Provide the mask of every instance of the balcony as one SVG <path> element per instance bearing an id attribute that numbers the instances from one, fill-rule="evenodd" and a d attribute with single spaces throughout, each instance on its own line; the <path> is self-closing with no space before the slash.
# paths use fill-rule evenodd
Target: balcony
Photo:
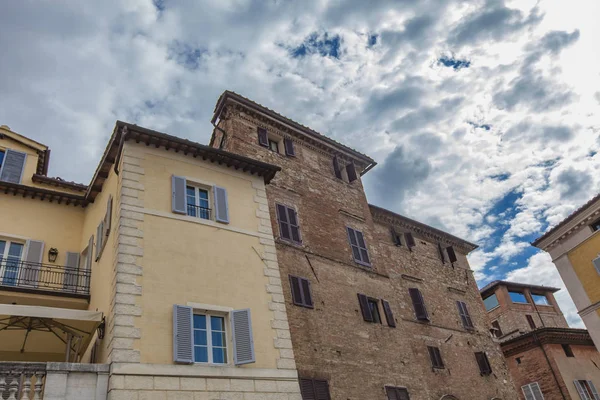
<path id="1" fill-rule="evenodd" d="M 89 299 L 90 295 L 90 285 L 91 271 L 80 269 L 74 269 L 69 267 L 56 265 L 28 262 L 20 260 L 8 259 L 0 259 L 0 290 L 70 297 Z"/>
<path id="2" fill-rule="evenodd" d="M 211 209 L 190 204 L 188 204 L 187 207 L 187 215 L 190 216 L 208 220 L 211 219 Z"/>

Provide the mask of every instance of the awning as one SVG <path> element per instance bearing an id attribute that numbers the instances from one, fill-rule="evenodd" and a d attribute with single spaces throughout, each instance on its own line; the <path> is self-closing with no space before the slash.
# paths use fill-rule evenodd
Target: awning
<path id="1" fill-rule="evenodd" d="M 78 357 L 85 351 L 94 333 L 103 320 L 103 313 L 99 312 L 50 307 L 0 304 L 0 353 L 4 357 L 15 358 L 15 361 L 25 359 L 32 361 L 37 358 L 41 361 L 78 361 Z M 29 356 L 22 356 L 26 352 Z M 39 357 L 34 358 L 36 352 Z M 9 353 L 15 353 L 14 357 Z"/>

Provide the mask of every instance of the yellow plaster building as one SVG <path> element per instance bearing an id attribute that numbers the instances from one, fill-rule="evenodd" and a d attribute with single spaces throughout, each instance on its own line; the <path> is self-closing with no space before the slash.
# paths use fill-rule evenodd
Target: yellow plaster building
<path id="1" fill-rule="evenodd" d="M 561 276 L 575 304 L 580 315 L 594 342 L 596 348 L 600 349 L 600 193 L 560 223 L 542 236 L 534 241 L 533 245 L 549 253 Z"/>
<path id="2" fill-rule="evenodd" d="M 47 176 L 50 151 L 46 146 L 15 133 L 5 126 L 0 127 L 0 301 L 0 393 L 15 393 L 16 398 L 38 391 L 44 398 L 137 399 L 300 399 L 299 389 L 265 189 L 279 167 L 118 121 L 89 186 Z M 92 379 L 82 379 L 85 374 L 96 374 Z"/>

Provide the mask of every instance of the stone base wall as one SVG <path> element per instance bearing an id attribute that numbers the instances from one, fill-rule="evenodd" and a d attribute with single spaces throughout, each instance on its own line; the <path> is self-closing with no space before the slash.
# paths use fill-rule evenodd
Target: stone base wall
<path id="1" fill-rule="evenodd" d="M 106 400 L 107 396 L 109 373 L 109 364 L 57 363 L 52 362 L 47 364 L 43 398 L 45 400 L 78 400 L 82 399 L 97 400 Z"/>
<path id="2" fill-rule="evenodd" d="M 109 382 L 108 400 L 169 400 L 173 399 L 182 400 L 301 400 L 297 376 L 295 371 L 235 368 L 186 365 L 157 365 L 143 364 L 137 365 L 113 364 L 112 371 Z"/>

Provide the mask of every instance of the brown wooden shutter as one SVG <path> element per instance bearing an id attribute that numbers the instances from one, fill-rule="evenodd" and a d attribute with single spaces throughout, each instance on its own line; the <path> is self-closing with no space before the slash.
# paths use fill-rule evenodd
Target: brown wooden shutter
<path id="1" fill-rule="evenodd" d="M 339 165 L 337 156 L 334 156 L 333 161 L 333 166 L 335 175 L 338 179 L 342 179 L 341 171 Z"/>
<path id="2" fill-rule="evenodd" d="M 415 288 L 409 288 L 409 292 L 413 305 L 415 311 L 416 319 L 424 321 L 428 321 L 429 319 L 427 312 L 422 295 L 419 289 Z"/>
<path id="3" fill-rule="evenodd" d="M 486 354 L 483 352 L 477 352 L 475 353 L 476 359 L 480 369 L 480 373 L 483 375 L 488 375 L 492 372 L 490 364 Z"/>
<path id="4" fill-rule="evenodd" d="M 453 263 L 457 261 L 457 257 L 455 252 L 452 246 L 449 246 L 446 248 L 446 252 L 447 251 L 450 263 Z"/>
<path id="5" fill-rule="evenodd" d="M 393 242 L 396 246 L 402 246 L 401 238 L 400 236 L 396 231 L 394 227 L 392 227 L 390 228 Z"/>
<path id="6" fill-rule="evenodd" d="M 526 318 L 528 323 L 531 328 L 532 329 L 536 329 L 536 325 L 531 315 L 526 315 Z"/>
<path id="7" fill-rule="evenodd" d="M 433 368 L 444 368 L 444 366 L 439 349 L 440 348 L 429 346 L 427 346 Z"/>
<path id="8" fill-rule="evenodd" d="M 290 239 L 294 242 L 301 244 L 301 238 L 299 229 L 299 225 L 296 210 L 290 207 L 285 207 L 287 208 L 287 212 L 289 224 L 290 234 Z"/>
<path id="9" fill-rule="evenodd" d="M 292 300 L 295 305 L 303 305 L 302 298 L 302 290 L 300 284 L 299 278 L 291 275 L 289 277 L 292 296 Z"/>
<path id="10" fill-rule="evenodd" d="M 386 392 L 388 400 L 400 400 L 400 399 L 397 394 L 397 389 L 394 387 L 386 387 Z"/>
<path id="11" fill-rule="evenodd" d="M 304 278 L 300 278 L 300 285 L 302 292 L 303 298 L 303 302 L 304 306 L 311 308 L 313 308 L 313 303 L 309 280 Z"/>
<path id="12" fill-rule="evenodd" d="M 392 327 L 396 327 L 396 325 L 392 311 L 390 305 L 388 301 L 381 299 L 383 300 L 381 300 L 388 325 L 388 326 Z"/>
<path id="13" fill-rule="evenodd" d="M 366 247 L 366 243 L 364 240 L 363 233 L 359 231 L 355 231 L 357 241 L 359 248 L 360 255 L 360 259 L 363 263 L 370 264 L 370 260 L 368 255 L 368 251 Z"/>
<path id="14" fill-rule="evenodd" d="M 277 204 L 276 207 L 277 216 L 279 227 L 280 233 L 280 237 L 283 239 L 291 240 L 291 235 L 290 226 L 288 218 L 288 214 L 286 206 L 280 205 L 282 204 Z"/>
<path id="15" fill-rule="evenodd" d="M 288 156 L 295 156 L 294 144 L 292 140 L 289 138 L 284 138 L 284 144 L 285 154 Z"/>
<path id="16" fill-rule="evenodd" d="M 328 387 L 328 382 L 324 380 L 314 380 L 314 386 L 315 390 L 316 400 L 330 400 L 329 388 Z"/>
<path id="17" fill-rule="evenodd" d="M 405 233 L 405 238 L 406 244 L 409 249 L 411 249 L 416 246 L 416 244 L 413 236 L 412 233 L 408 232 Z"/>
<path id="18" fill-rule="evenodd" d="M 300 379 L 300 387 L 302 400 L 316 400 L 316 397 L 313 382 L 311 379 Z"/>
<path id="19" fill-rule="evenodd" d="M 351 163 L 347 165 L 346 168 L 348 179 L 349 182 L 353 182 L 353 181 L 357 180 L 357 175 L 354 164 L 352 163 Z"/>
<path id="20" fill-rule="evenodd" d="M 358 246 L 358 242 L 356 236 L 356 232 L 353 228 L 347 227 L 347 230 L 349 241 L 350 242 L 354 260 L 356 261 L 360 261 L 361 260 L 361 256 L 360 251 Z"/>
<path id="21" fill-rule="evenodd" d="M 469 313 L 467 308 L 466 303 L 465 303 L 461 301 L 456 302 L 460 317 L 462 321 L 463 327 L 470 329 L 473 328 L 473 324 Z"/>
<path id="22" fill-rule="evenodd" d="M 445 264 L 446 260 L 445 258 L 444 251 L 440 243 L 438 243 L 438 250 L 442 264 Z"/>
<path id="23" fill-rule="evenodd" d="M 368 322 L 373 322 L 373 316 L 370 309 L 367 296 L 359 293 L 358 296 L 360 306 L 362 314 L 364 320 Z"/>
<path id="24" fill-rule="evenodd" d="M 259 145 L 263 146 L 264 147 L 269 147 L 268 137 L 266 129 L 259 127 L 257 129 L 259 141 Z"/>

